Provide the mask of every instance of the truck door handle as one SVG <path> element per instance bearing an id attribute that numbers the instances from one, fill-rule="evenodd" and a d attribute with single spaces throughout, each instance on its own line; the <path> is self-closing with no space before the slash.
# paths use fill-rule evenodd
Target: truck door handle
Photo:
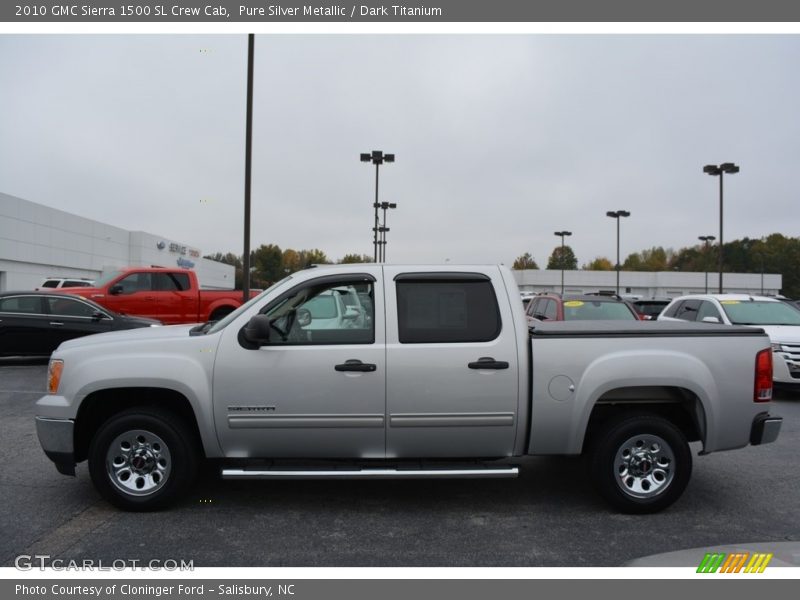
<path id="1" fill-rule="evenodd" d="M 505 361 L 497 361 L 490 357 L 481 357 L 475 362 L 468 363 L 468 367 L 471 369 L 492 369 L 494 370 L 509 369 L 509 363 Z"/>
<path id="2" fill-rule="evenodd" d="M 55 326 L 62 326 L 65 324 L 62 322 L 50 322 L 50 325 Z"/>
<path id="3" fill-rule="evenodd" d="M 363 363 L 362 361 L 355 359 L 351 359 L 342 364 L 335 365 L 335 370 L 339 372 L 374 372 L 377 368 L 375 364 Z"/>

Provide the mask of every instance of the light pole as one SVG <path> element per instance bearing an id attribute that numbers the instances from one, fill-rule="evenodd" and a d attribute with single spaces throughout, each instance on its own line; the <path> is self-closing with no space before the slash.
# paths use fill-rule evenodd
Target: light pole
<path id="1" fill-rule="evenodd" d="M 566 236 L 570 236 L 573 234 L 569 231 L 558 231 L 553 234 L 560 237 L 561 237 L 561 252 L 560 256 L 561 272 L 561 293 L 563 297 L 564 291 L 564 239 Z"/>
<path id="2" fill-rule="evenodd" d="M 361 162 L 372 162 L 376 168 L 375 187 L 374 214 L 374 241 L 374 261 L 378 263 L 378 248 L 379 220 L 378 213 L 379 203 L 378 199 L 379 179 L 379 166 L 385 162 L 390 163 L 395 161 L 395 154 L 385 154 L 381 151 L 373 151 L 370 153 L 361 153 L 360 158 Z"/>
<path id="3" fill-rule="evenodd" d="M 708 258 L 709 242 L 716 240 L 715 236 L 708 235 L 710 236 L 699 236 L 698 239 L 704 242 L 705 246 L 705 258 L 704 262 L 705 268 L 705 293 L 708 294 Z"/>
<path id="4" fill-rule="evenodd" d="M 620 282 L 620 219 L 624 217 L 629 217 L 631 213 L 629 211 L 621 210 L 615 211 L 607 211 L 606 215 L 611 218 L 615 218 L 617 227 L 616 263 L 615 269 L 616 271 L 616 294 L 619 295 Z"/>
<path id="5" fill-rule="evenodd" d="M 249 302 L 250 278 L 250 241 L 251 219 L 251 192 L 252 170 L 252 131 L 253 109 L 253 74 L 254 52 L 254 34 L 248 34 L 248 43 L 247 83 L 246 102 L 245 160 L 244 205 L 244 225 L 243 276 L 243 284 L 242 289 L 243 303 Z"/>
<path id="6" fill-rule="evenodd" d="M 386 258 L 386 234 L 390 229 L 386 225 L 386 213 L 387 209 L 397 209 L 397 203 L 382 202 L 378 205 L 383 211 L 383 220 L 381 225 L 378 229 L 380 235 L 380 239 L 378 242 L 380 250 L 379 253 L 379 262 L 385 262 Z"/>
<path id="7" fill-rule="evenodd" d="M 703 172 L 712 176 L 719 176 L 719 293 L 723 294 L 723 198 L 723 174 L 734 174 L 740 172 L 740 167 L 730 162 L 717 165 L 707 165 L 703 167 Z"/>

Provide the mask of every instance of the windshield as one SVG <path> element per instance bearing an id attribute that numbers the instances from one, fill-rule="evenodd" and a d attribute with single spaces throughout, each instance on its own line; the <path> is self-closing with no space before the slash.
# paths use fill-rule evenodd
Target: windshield
<path id="1" fill-rule="evenodd" d="M 574 300 L 564 302 L 564 319 L 568 321 L 583 320 L 638 320 L 633 313 L 625 304 L 618 302 L 596 301 L 582 301 Z"/>
<path id="2" fill-rule="evenodd" d="M 204 333 L 209 334 L 215 333 L 222 330 L 231 322 L 236 319 L 239 315 L 247 310 L 253 305 L 260 301 L 264 296 L 291 279 L 291 276 L 288 276 L 277 282 L 252 299 L 245 303 L 222 319 L 213 323 Z"/>
<path id="3" fill-rule="evenodd" d="M 731 323 L 743 325 L 787 325 L 800 326 L 800 311 L 788 306 L 781 302 L 755 301 L 721 300 L 721 304 Z"/>
<path id="4" fill-rule="evenodd" d="M 101 276 L 99 279 L 95 280 L 95 287 L 103 287 L 113 280 L 120 276 L 123 271 L 112 271 L 106 274 Z"/>

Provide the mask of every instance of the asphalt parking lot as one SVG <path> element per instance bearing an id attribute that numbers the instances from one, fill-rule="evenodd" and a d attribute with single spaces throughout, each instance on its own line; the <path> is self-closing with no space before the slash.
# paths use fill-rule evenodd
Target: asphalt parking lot
<path id="1" fill-rule="evenodd" d="M 60 476 L 39 448 L 34 425 L 34 403 L 43 393 L 46 364 L 4 363 L 0 365 L 0 420 L 2 424 L 0 484 L 1 508 L 0 564 L 11 567 L 19 554 L 45 554 L 66 560 L 190 560 L 200 566 L 617 566 L 638 557 L 702 546 L 800 541 L 800 498 L 796 457 L 800 444 L 800 396 L 782 392 L 772 411 L 785 417 L 781 437 L 774 444 L 694 458 L 694 474 L 685 495 L 673 507 L 658 515 L 630 516 L 612 513 L 590 488 L 580 458 L 528 458 L 522 460 L 519 480 L 222 482 L 209 468 L 187 500 L 167 512 L 134 514 L 117 511 L 101 500 L 92 487 L 85 464 L 79 465 L 76 478 Z"/>

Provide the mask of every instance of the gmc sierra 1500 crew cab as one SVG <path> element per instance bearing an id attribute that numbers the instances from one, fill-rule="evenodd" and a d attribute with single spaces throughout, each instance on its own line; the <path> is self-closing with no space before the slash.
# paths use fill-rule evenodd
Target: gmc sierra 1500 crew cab
<path id="1" fill-rule="evenodd" d="M 528 455 L 588 455 L 590 474 L 600 494 L 620 511 L 653 513 L 672 504 L 688 486 L 692 462 L 689 441 L 699 441 L 705 453 L 773 442 L 783 421 L 769 413 L 772 390 L 772 353 L 767 335 L 755 328 L 674 323 L 614 322 L 541 323 L 529 330 L 511 271 L 501 266 L 399 266 L 361 264 L 314 268 L 290 275 L 218 322 L 103 334 L 63 343 L 51 357 L 47 394 L 38 401 L 36 423 L 41 445 L 61 473 L 74 475 L 76 463 L 87 460 L 92 481 L 103 496 L 122 509 L 146 510 L 165 506 L 186 491 L 202 458 L 221 459 L 223 479 L 513 477 L 519 472 L 513 458 Z M 332 319 L 334 298 L 343 293 L 359 298 L 362 308 Z"/>

